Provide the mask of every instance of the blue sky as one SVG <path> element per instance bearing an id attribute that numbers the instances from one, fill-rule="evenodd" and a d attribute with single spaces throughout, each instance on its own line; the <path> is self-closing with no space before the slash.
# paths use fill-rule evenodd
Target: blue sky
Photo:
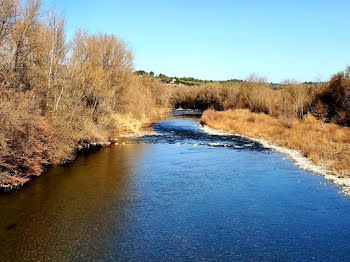
<path id="1" fill-rule="evenodd" d="M 225 80 L 234 78 L 243 79 L 253 72 L 267 77 L 268 81 L 278 82 L 285 79 L 295 79 L 301 81 L 311 81 L 316 79 L 327 80 L 332 74 L 344 69 L 350 62 L 350 31 L 349 23 L 350 1 L 340 0 L 298 0 L 262 1 L 254 0 L 248 1 L 210 0 L 136 0 L 43 0 L 46 4 L 55 6 L 64 12 L 67 22 L 67 35 L 72 36 L 77 28 L 85 29 L 93 33 L 107 33 L 114 34 L 128 43 L 135 55 L 135 68 L 173 76 L 191 76 L 203 79 Z"/>

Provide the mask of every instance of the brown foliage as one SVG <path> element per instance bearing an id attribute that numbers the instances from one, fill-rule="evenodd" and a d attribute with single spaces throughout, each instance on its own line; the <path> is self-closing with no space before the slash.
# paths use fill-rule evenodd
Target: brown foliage
<path id="1" fill-rule="evenodd" d="M 0 106 L 0 133 L 1 155 L 1 171 L 5 171 L 17 173 L 29 173 L 33 175 L 38 175 L 41 173 L 43 164 L 47 164 L 48 150 L 50 146 L 50 130 L 47 120 L 40 114 L 40 110 L 35 102 L 36 98 L 34 93 L 30 91 L 23 93 L 17 93 L 11 92 L 1 92 L 2 99 Z"/>
<path id="2" fill-rule="evenodd" d="M 151 120 L 158 113 L 168 106 L 168 93 L 163 84 L 151 79 L 141 79 L 133 74 L 133 55 L 125 43 L 114 35 L 102 34 L 94 35 L 78 30 L 70 44 L 65 40 L 64 19 L 55 10 L 41 11 L 40 0 L 17 1 L 13 0 L 0 1 L 0 168 L 0 187 L 10 187 L 26 182 L 28 176 L 39 175 L 47 164 L 60 163 L 73 157 L 80 144 L 92 141 L 106 141 L 121 132 L 122 126 L 133 126 L 128 121 L 143 123 Z"/>
<path id="3" fill-rule="evenodd" d="M 275 116 L 281 115 L 297 117 L 301 117 L 309 111 L 314 101 L 319 89 L 317 85 L 299 84 L 287 84 L 281 85 L 276 89 L 272 89 L 269 85 L 264 82 L 248 81 L 243 82 L 225 83 L 212 83 L 191 87 L 178 87 L 174 92 L 172 98 L 172 104 L 176 107 L 189 108 L 206 109 L 211 107 L 220 110 L 225 110 L 231 108 L 248 108 L 254 112 L 263 112 Z"/>
<path id="4" fill-rule="evenodd" d="M 350 86 L 349 67 L 344 71 L 333 76 L 329 82 L 321 83 L 307 83 L 301 84 L 292 80 L 287 80 L 282 84 L 270 86 L 264 80 L 253 75 L 243 82 L 225 82 L 227 83 L 213 82 L 199 86 L 187 87 L 177 87 L 173 93 L 171 100 L 174 107 L 201 109 L 214 108 L 218 110 L 226 110 L 230 108 L 246 108 L 258 113 L 262 112 L 279 118 L 281 122 L 289 126 L 286 119 L 295 118 L 302 118 L 310 112 L 322 122 L 332 122 L 343 125 L 350 126 Z"/>
<path id="5" fill-rule="evenodd" d="M 322 91 L 317 102 L 316 114 L 321 114 L 323 119 L 324 118 L 329 121 L 344 125 L 350 125 L 350 78 L 346 76 L 349 74 L 345 71 L 334 75 L 329 82 L 329 83 Z"/>

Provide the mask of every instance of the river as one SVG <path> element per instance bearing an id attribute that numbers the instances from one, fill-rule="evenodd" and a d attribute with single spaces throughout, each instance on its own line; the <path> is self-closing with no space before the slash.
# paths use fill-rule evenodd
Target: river
<path id="1" fill-rule="evenodd" d="M 20 190 L 0 194 L 0 261 L 346 261 L 350 261 L 350 198 L 339 193 L 340 189 L 318 176 L 296 167 L 283 155 L 265 148 L 259 144 L 236 136 L 219 136 L 209 135 L 199 129 L 198 116 L 189 114 L 175 114 L 168 119 L 155 124 L 154 129 L 159 135 L 150 135 L 134 139 L 126 139 L 123 143 L 92 152 L 84 152 L 70 165 L 50 167 L 46 173 L 30 182 Z"/>

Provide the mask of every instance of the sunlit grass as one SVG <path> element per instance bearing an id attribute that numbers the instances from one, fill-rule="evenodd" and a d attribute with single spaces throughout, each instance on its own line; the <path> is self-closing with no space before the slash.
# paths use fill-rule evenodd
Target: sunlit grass
<path id="1" fill-rule="evenodd" d="M 280 117 L 282 118 L 276 118 L 263 113 L 253 113 L 246 109 L 229 110 L 221 112 L 210 109 L 205 111 L 201 119 L 202 122 L 213 128 L 229 131 L 256 138 L 261 138 L 278 145 L 292 149 L 300 150 L 303 154 L 315 163 L 335 172 L 341 176 L 350 176 L 350 128 L 333 124 L 322 123 L 309 114 L 303 119 Z"/>

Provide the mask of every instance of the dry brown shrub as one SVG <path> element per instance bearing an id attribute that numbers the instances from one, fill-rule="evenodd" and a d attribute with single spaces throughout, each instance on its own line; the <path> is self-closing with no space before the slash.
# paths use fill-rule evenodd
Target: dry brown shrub
<path id="1" fill-rule="evenodd" d="M 282 115 L 278 117 L 278 121 L 283 127 L 291 129 L 293 127 L 294 123 L 294 119 L 291 117 L 286 116 Z"/>
<path id="2" fill-rule="evenodd" d="M 309 113 L 303 117 L 303 121 L 306 123 L 313 124 L 317 124 L 319 123 L 319 119 L 318 121 L 311 113 Z"/>
<path id="3" fill-rule="evenodd" d="M 216 115 L 217 115 L 215 110 L 213 109 L 209 109 L 205 111 L 202 116 L 201 121 L 202 123 L 211 122 L 209 121 L 214 121 L 216 119 Z"/>
<path id="4" fill-rule="evenodd" d="M 248 122 L 254 123 L 256 120 L 256 116 L 252 115 L 253 116 L 249 116 L 247 119 Z"/>

